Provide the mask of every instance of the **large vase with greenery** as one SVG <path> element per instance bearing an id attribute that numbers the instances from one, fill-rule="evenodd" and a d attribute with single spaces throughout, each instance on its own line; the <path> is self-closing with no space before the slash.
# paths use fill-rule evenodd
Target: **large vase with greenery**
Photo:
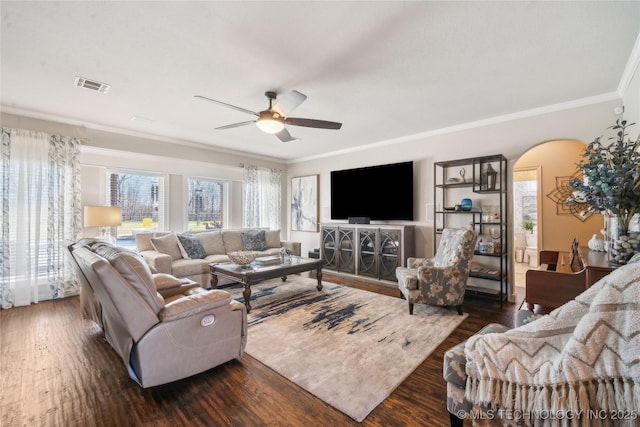
<path id="1" fill-rule="evenodd" d="M 603 144 L 600 136 L 587 146 L 581 160 L 577 165 L 582 172 L 583 180 L 576 179 L 572 180 L 571 185 L 575 190 L 572 197 L 568 201 L 572 203 L 577 201 L 588 204 L 590 210 L 601 213 L 615 219 L 616 226 L 614 231 L 612 226 L 608 231 L 613 234 L 610 238 L 609 252 L 611 262 L 615 264 L 625 264 L 635 253 L 640 252 L 640 232 L 636 230 L 630 230 L 630 225 L 635 215 L 640 213 L 640 134 L 634 141 L 627 137 L 626 128 L 633 125 L 619 119 L 614 126 L 609 127 L 615 132 L 615 136 L 608 139 L 613 141 L 609 144 Z"/>

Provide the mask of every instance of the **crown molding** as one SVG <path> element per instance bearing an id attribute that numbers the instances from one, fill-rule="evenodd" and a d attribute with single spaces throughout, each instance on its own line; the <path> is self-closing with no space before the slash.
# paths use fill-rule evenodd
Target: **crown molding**
<path id="1" fill-rule="evenodd" d="M 55 115 L 12 107 L 0 105 L 0 112 L 10 114 L 36 120 L 48 121 L 70 126 L 74 126 L 95 131 L 106 132 L 163 142 L 189 147 L 203 149 L 226 154 L 258 160 L 277 163 L 285 163 L 284 159 L 259 155 L 252 153 L 215 146 L 201 142 L 191 141 L 149 133 L 128 130 L 124 129 L 80 121 Z"/>
<path id="2" fill-rule="evenodd" d="M 463 131 L 507 122 L 572 109 L 621 99 L 620 95 L 616 92 L 612 92 L 603 94 L 533 109 L 508 114 L 438 129 L 377 142 L 356 147 L 288 161 L 287 164 L 291 164 L 340 155 L 348 154 L 374 148 L 415 141 L 423 140 L 431 137 L 454 133 Z"/>
<path id="3" fill-rule="evenodd" d="M 634 75 L 638 69 L 640 62 L 640 33 L 637 38 L 624 70 L 616 92 L 622 98 L 623 98 L 632 80 Z"/>

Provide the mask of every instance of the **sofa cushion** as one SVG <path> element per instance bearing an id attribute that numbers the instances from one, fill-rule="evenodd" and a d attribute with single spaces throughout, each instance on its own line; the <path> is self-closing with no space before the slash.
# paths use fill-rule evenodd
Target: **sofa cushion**
<path id="1" fill-rule="evenodd" d="M 224 244 L 225 249 L 225 253 L 228 253 L 236 251 L 240 251 L 244 249 L 243 243 L 240 231 L 236 230 L 223 230 L 222 233 Z"/>
<path id="2" fill-rule="evenodd" d="M 164 307 L 164 300 L 157 292 L 156 286 L 149 266 L 139 254 L 124 248 L 102 244 L 93 246 L 93 251 L 98 255 L 106 259 L 120 274 L 138 293 L 156 314 Z"/>
<path id="3" fill-rule="evenodd" d="M 167 254 L 171 256 L 172 260 L 177 260 L 183 258 L 179 247 L 179 242 L 177 237 L 175 233 L 170 233 L 160 237 L 155 237 L 151 238 L 151 242 L 156 251 Z"/>
<path id="4" fill-rule="evenodd" d="M 228 255 L 224 254 L 216 254 L 212 255 L 208 255 L 205 259 L 208 263 L 225 263 L 230 262 Z"/>
<path id="5" fill-rule="evenodd" d="M 183 258 L 194 259 L 202 259 L 206 257 L 206 253 L 204 248 L 200 240 L 197 236 L 193 235 L 188 235 L 178 234 L 177 236 L 180 244 L 188 256 L 185 257 L 183 253 Z"/>
<path id="6" fill-rule="evenodd" d="M 222 231 L 208 231 L 196 234 L 202 244 L 207 255 L 226 254 L 223 238 Z"/>
<path id="7" fill-rule="evenodd" d="M 204 259 L 180 259 L 172 262 L 172 274 L 177 277 L 186 277 L 201 274 L 206 274 L 210 272 L 209 267 L 209 262 Z"/>
<path id="8" fill-rule="evenodd" d="M 265 233 L 266 246 L 269 248 L 279 248 L 281 244 L 280 241 L 280 230 L 266 230 Z"/>
<path id="9" fill-rule="evenodd" d="M 253 232 L 241 232 L 241 236 L 244 250 L 249 251 L 263 251 L 267 249 L 267 246 L 265 238 L 265 231 L 263 230 Z"/>

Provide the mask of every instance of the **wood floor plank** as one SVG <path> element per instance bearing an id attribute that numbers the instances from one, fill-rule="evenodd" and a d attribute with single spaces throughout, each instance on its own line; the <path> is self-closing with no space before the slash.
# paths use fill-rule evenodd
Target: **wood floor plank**
<path id="1" fill-rule="evenodd" d="M 110 347 L 95 324 L 81 317 L 78 297 L 74 297 L 0 311 L 0 354 L 1 358 L 0 425 L 5 426 L 305 426 L 449 426 L 449 417 L 446 408 L 446 387 L 442 375 L 442 362 L 444 351 L 469 337 L 487 323 L 496 322 L 512 326 L 518 304 L 507 304 L 502 310 L 496 302 L 476 297 L 466 298 L 463 308 L 469 316 L 407 379 L 360 424 L 281 376 L 247 354 L 239 361 L 233 361 L 193 377 L 150 389 L 142 389 L 130 379 L 119 357 Z M 394 296 L 398 295 L 397 289 L 324 273 L 324 280 Z"/>

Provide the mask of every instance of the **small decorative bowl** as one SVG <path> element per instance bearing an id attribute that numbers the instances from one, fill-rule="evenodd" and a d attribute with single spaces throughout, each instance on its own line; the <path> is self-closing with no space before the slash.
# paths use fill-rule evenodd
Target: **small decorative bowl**
<path id="1" fill-rule="evenodd" d="M 251 263 L 259 254 L 258 252 L 254 251 L 235 251 L 228 254 L 229 259 L 234 263 L 240 265 L 245 266 Z"/>

